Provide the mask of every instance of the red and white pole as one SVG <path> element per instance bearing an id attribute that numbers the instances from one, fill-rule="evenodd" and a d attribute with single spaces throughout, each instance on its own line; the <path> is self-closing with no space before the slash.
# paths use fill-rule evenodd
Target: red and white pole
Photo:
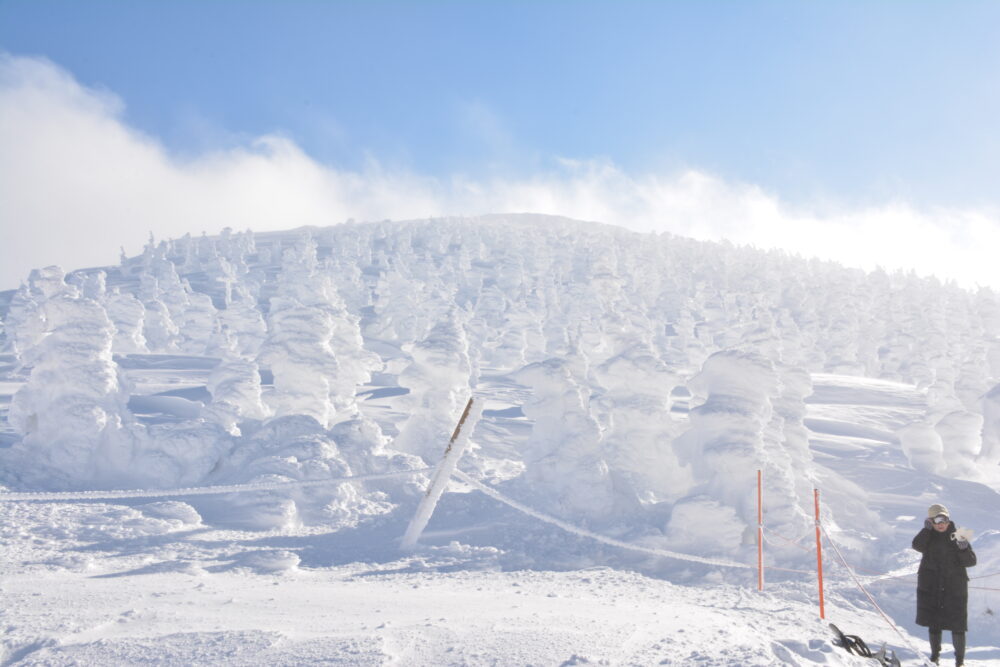
<path id="1" fill-rule="evenodd" d="M 757 470 L 757 520 L 758 518 L 757 535 L 758 569 L 758 590 L 763 592 L 764 584 L 763 555 L 763 531 L 762 508 L 762 470 Z"/>
<path id="2" fill-rule="evenodd" d="M 817 564 L 819 599 L 820 618 L 825 620 L 824 590 L 823 581 L 822 551 L 821 544 L 820 512 L 819 489 L 814 489 L 815 513 L 815 524 L 816 544 Z"/>

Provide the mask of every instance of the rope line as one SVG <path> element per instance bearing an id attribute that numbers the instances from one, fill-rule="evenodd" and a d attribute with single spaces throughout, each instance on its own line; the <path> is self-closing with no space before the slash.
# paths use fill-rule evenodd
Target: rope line
<path id="1" fill-rule="evenodd" d="M 981 575 L 973 577 L 970 577 L 970 579 L 980 579 L 994 577 L 1000 575 L 1000 571 L 985 575 Z"/>
<path id="2" fill-rule="evenodd" d="M 912 586 L 917 585 L 917 582 L 913 580 L 890 580 L 880 580 L 874 583 L 881 583 Z M 970 585 L 966 587 L 971 590 L 980 590 L 1000 592 L 1000 588 L 987 587 Z"/>
<path id="3" fill-rule="evenodd" d="M 45 502 L 56 502 L 76 500 L 97 500 L 135 498 L 181 497 L 186 496 L 209 495 L 299 487 L 320 486 L 330 484 L 380 480 L 431 472 L 432 468 L 420 469 L 312 480 L 300 480 L 276 482 L 265 482 L 158 490 L 122 490 L 67 492 L 0 492 L 0 502 L 40 501 Z"/>
<path id="4" fill-rule="evenodd" d="M 837 556 L 858 587 L 864 594 L 872 605 L 879 613 L 892 629 L 909 649 L 915 652 L 918 656 L 922 655 L 921 651 L 913 646 L 908 637 L 902 632 L 885 612 L 881 608 L 872 596 L 860 581 L 842 554 L 838 546 L 829 535 L 824 525 L 819 521 L 818 524 L 828 542 L 833 548 Z"/>
<path id="5" fill-rule="evenodd" d="M 783 568 L 771 566 L 764 566 L 764 569 L 767 570 L 783 572 L 789 572 L 810 575 L 815 575 L 815 571 L 810 570 L 806 570 Z"/>
<path id="6" fill-rule="evenodd" d="M 855 566 L 853 571 L 864 571 L 872 573 L 872 575 L 859 577 L 859 579 L 870 585 L 874 583 L 883 583 L 916 585 L 917 581 L 911 578 L 906 578 L 916 574 L 916 570 L 897 575 L 883 573 L 861 566 Z M 765 531 L 801 549 L 806 552 L 813 553 L 816 549 L 803 547 L 792 540 L 776 532 L 769 529 L 765 526 Z M 765 570 L 806 574 L 815 574 L 811 571 L 765 566 Z M 1000 592 L 1000 588 L 982 586 L 968 585 L 969 589 Z M 998 576 L 1000 572 L 996 572 L 988 574 L 970 577 L 969 580 L 983 579 Z M 773 544 L 765 535 L 765 542 Z M 851 568 L 847 568 L 848 573 L 852 573 Z M 843 564 L 835 560 L 839 566 Z"/>
<path id="7" fill-rule="evenodd" d="M 764 530 L 773 535 L 783 540 L 793 546 L 807 553 L 814 553 L 815 549 L 813 548 L 805 547 L 790 539 L 782 535 L 771 530 L 765 526 Z M 770 544 L 774 545 L 775 544 L 768 539 L 765 535 L 765 540 Z"/>
<path id="8" fill-rule="evenodd" d="M 854 566 L 855 571 L 862 571 L 872 573 L 871 575 L 860 577 L 869 584 L 878 582 L 884 580 L 890 580 L 894 579 L 904 581 L 911 583 L 917 583 L 912 579 L 906 579 L 903 577 L 911 577 L 917 574 L 916 568 L 899 574 L 881 573 L 866 567 L 860 566 Z M 988 574 L 975 576 L 970 576 L 969 581 L 994 577 L 1000 575 L 1000 571 Z M 989 591 L 994 589 L 985 589 Z"/>
<path id="9" fill-rule="evenodd" d="M 909 571 L 899 574 L 882 573 L 872 569 L 861 566 L 855 566 L 855 571 L 862 571 L 870 573 L 870 574 L 861 578 L 869 583 L 874 583 L 884 579 L 901 579 L 904 577 L 916 575 L 916 570 Z M 807 534 L 795 540 L 787 537 L 775 531 L 764 525 L 763 529 L 768 533 L 807 553 L 815 553 L 815 547 L 804 547 L 798 543 L 811 536 L 811 534 Z M 970 576 L 970 580 L 982 579 L 1000 576 L 1000 570 L 989 574 Z M 774 545 L 776 543 L 770 541 L 765 535 L 765 541 L 770 544 Z M 916 583 L 912 580 L 902 579 L 911 583 Z M 996 590 L 991 588 L 986 588 L 983 590 Z"/>
<path id="10" fill-rule="evenodd" d="M 490 487 L 476 480 L 460 470 L 455 470 L 454 476 L 492 498 L 534 518 L 558 527 L 568 532 L 586 537 L 602 543 L 624 549 L 657 556 L 718 566 L 742 569 L 756 569 L 756 566 L 723 559 L 715 559 L 637 545 L 601 535 L 530 508 L 523 504 L 507 497 Z"/>
<path id="11" fill-rule="evenodd" d="M 872 569 L 861 566 L 854 566 L 854 572 L 862 571 L 874 573 L 872 575 L 864 576 L 859 576 L 859 578 L 869 584 L 885 581 L 897 580 L 909 583 L 917 583 L 913 580 L 904 578 L 915 575 L 916 571 L 905 572 L 901 574 L 895 575 L 887 573 L 879 573 Z"/>

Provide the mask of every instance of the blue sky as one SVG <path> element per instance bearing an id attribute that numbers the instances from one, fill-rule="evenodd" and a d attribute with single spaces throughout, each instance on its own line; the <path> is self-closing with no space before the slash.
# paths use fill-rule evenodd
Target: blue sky
<path id="1" fill-rule="evenodd" d="M 179 151 L 198 150 L 270 132 L 284 132 L 320 161 L 356 168 L 369 153 L 427 174 L 544 168 L 551 157 L 608 158 L 627 169 L 695 167 L 761 185 L 793 200 L 818 195 L 872 199 L 901 195 L 930 203 L 1000 202 L 1000 50 L 996 36 L 1000 7 L 997 3 L 643 2 L 639 3 L 503 2 L 279 2 L 31 2 L 0 3 L 0 45 L 10 53 L 47 56 L 87 85 L 108 88 L 126 100 L 126 120 Z"/>
<path id="2" fill-rule="evenodd" d="M 942 209 L 993 217 L 1000 201 L 1000 50 L 994 29 L 1000 22 L 1000 3 L 875 2 L 68 2 L 0 0 L 0 51 L 15 59 L 42 59 L 90 94 L 114 98 L 106 114 L 135 137 L 152 142 L 174 168 L 253 147 L 261 137 L 279 137 L 319 167 L 368 178 L 375 163 L 378 173 L 404 174 L 407 183 L 429 183 L 434 197 L 458 177 L 491 189 L 496 183 L 547 181 L 571 164 L 595 165 L 638 183 L 651 174 L 680 178 L 692 169 L 732 188 L 755 188 L 787 209 L 819 216 L 896 206 L 921 214 Z"/>

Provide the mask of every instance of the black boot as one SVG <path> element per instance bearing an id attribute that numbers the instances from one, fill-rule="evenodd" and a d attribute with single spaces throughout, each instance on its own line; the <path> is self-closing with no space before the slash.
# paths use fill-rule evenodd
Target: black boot
<path id="1" fill-rule="evenodd" d="M 942 640 L 942 630 L 936 629 L 929 629 L 929 640 L 931 651 L 930 661 L 935 664 L 938 664 L 941 650 Z"/>
<path id="2" fill-rule="evenodd" d="M 966 646 L 966 632 L 954 632 L 953 630 L 952 635 L 956 664 L 957 667 L 964 665 L 964 661 Z"/>

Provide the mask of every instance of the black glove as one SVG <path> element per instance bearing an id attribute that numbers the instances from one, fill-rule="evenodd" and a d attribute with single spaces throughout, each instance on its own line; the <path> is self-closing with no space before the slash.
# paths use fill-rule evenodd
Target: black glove
<path id="1" fill-rule="evenodd" d="M 968 549 L 969 547 L 969 542 L 965 541 L 966 540 L 957 539 L 956 542 L 958 549 L 963 550 Z"/>
<path id="2" fill-rule="evenodd" d="M 924 522 L 924 528 L 929 529 L 933 529 L 933 522 L 931 518 L 927 518 Z"/>

